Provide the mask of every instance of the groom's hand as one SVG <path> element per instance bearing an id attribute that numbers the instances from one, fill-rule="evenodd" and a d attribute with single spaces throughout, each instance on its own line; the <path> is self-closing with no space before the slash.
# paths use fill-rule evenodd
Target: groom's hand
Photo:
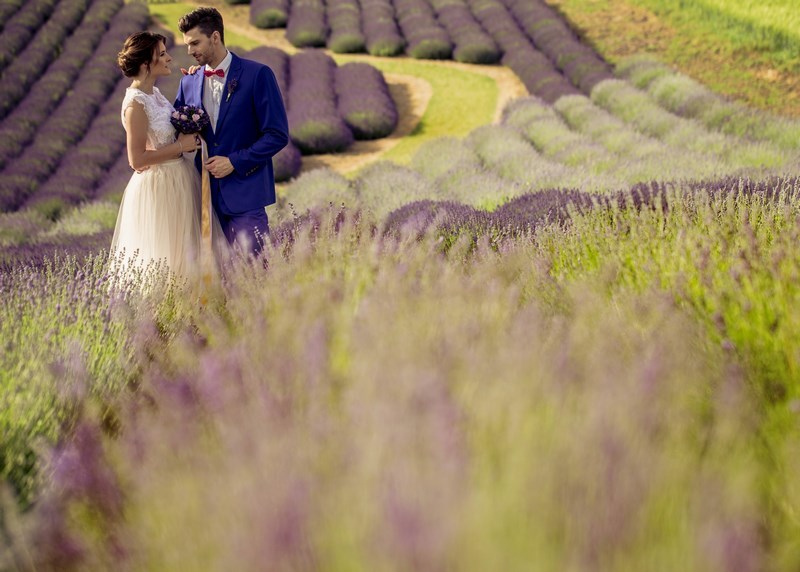
<path id="1" fill-rule="evenodd" d="M 211 175 L 217 178 L 223 178 L 230 174 L 234 171 L 234 167 L 228 157 L 218 156 L 213 156 L 206 161 L 205 165 Z"/>

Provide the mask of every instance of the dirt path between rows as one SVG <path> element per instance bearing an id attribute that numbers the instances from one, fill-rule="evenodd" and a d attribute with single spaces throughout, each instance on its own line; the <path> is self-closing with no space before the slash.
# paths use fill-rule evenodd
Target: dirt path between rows
<path id="1" fill-rule="evenodd" d="M 433 93 L 433 88 L 427 81 L 410 75 L 386 73 L 385 77 L 392 96 L 397 104 L 399 119 L 397 127 L 391 136 L 373 141 L 357 141 L 346 151 L 341 153 L 308 156 L 303 158 L 302 172 L 325 166 L 329 167 L 341 173 L 347 173 L 379 159 L 381 155 L 392 148 L 404 137 L 412 133 L 424 114 Z M 249 24 L 249 5 L 229 5 L 223 0 L 205 0 L 201 2 L 193 1 L 195 5 L 214 6 L 222 14 L 227 30 L 266 45 L 278 48 L 288 53 L 295 53 L 299 50 L 285 38 L 285 29 L 261 30 Z M 494 120 L 498 120 L 506 104 L 511 100 L 528 94 L 524 85 L 509 68 L 502 66 L 485 66 L 448 61 L 435 61 L 440 65 L 487 76 L 495 81 L 498 91 Z M 403 58 L 381 58 L 363 55 L 364 61 L 398 61 Z"/>

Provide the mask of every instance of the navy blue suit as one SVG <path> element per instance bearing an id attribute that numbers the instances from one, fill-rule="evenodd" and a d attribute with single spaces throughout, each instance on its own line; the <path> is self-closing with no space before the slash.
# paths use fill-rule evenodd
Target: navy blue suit
<path id="1" fill-rule="evenodd" d="M 211 177 L 212 201 L 228 240 L 232 242 L 236 231 L 251 231 L 248 220 L 262 212 L 266 223 L 265 206 L 275 203 L 276 199 L 272 159 L 289 141 L 288 124 L 282 97 L 274 74 L 270 68 L 262 64 L 241 58 L 231 52 L 232 59 L 225 81 L 216 129 L 207 126 L 201 134 L 208 144 L 209 156 L 227 156 L 234 167 L 234 172 L 220 179 Z M 175 106 L 188 105 L 203 107 L 204 74 L 199 71 L 181 79 Z M 201 160 L 199 152 L 195 162 L 201 169 Z M 262 234 L 266 228 L 258 228 Z"/>

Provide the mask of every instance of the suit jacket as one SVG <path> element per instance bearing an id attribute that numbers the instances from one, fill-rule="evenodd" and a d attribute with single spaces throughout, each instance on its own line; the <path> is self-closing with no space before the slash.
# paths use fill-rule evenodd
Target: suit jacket
<path id="1" fill-rule="evenodd" d="M 227 74 L 215 131 L 208 125 L 201 134 L 207 143 L 210 156 L 228 156 L 234 168 L 234 172 L 221 179 L 212 178 L 212 192 L 218 192 L 227 214 L 235 214 L 258 209 L 276 202 L 272 157 L 288 144 L 289 139 L 287 119 L 282 97 L 274 74 L 268 66 L 241 58 L 232 53 L 232 60 Z M 188 105 L 203 107 L 204 73 L 199 72 L 181 78 L 175 106 Z M 198 151 L 196 159 L 197 167 L 201 169 L 201 159 Z"/>

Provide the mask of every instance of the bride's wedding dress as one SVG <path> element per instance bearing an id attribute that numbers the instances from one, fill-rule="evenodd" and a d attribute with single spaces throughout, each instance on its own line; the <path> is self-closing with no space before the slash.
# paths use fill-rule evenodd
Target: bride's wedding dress
<path id="1" fill-rule="evenodd" d="M 112 251 L 126 267 L 134 264 L 144 267 L 155 261 L 165 262 L 172 273 L 186 277 L 193 276 L 198 272 L 201 240 L 200 217 L 200 177 L 191 159 L 185 156 L 148 167 L 145 171 L 134 173 L 125 190 L 120 207 L 111 247 Z M 174 106 L 155 87 L 151 95 L 135 88 L 128 88 L 122 104 L 122 120 L 125 125 L 125 110 L 135 101 L 143 105 L 148 120 L 147 149 L 151 151 L 175 142 L 176 132 L 170 121 Z"/>

